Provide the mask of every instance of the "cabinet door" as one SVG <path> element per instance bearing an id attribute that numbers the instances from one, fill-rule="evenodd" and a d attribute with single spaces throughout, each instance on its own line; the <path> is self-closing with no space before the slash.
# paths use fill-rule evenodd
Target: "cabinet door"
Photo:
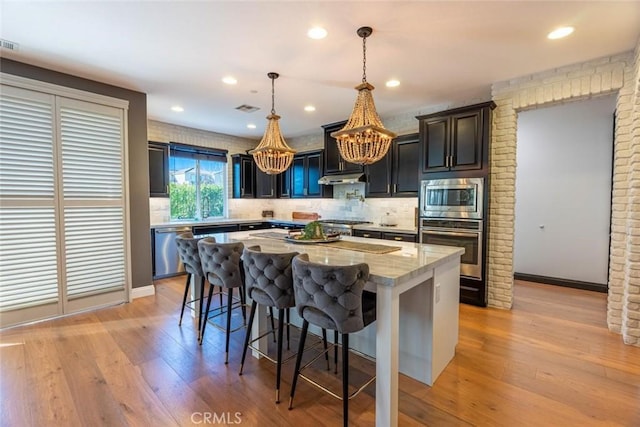
<path id="1" fill-rule="evenodd" d="M 288 169 L 281 173 L 277 175 L 278 189 L 277 193 L 279 198 L 291 198 L 291 185 L 292 167 L 289 167 Z"/>
<path id="2" fill-rule="evenodd" d="M 322 197 L 322 186 L 317 182 L 321 178 L 322 168 L 322 153 L 313 153 L 306 156 L 306 195 L 309 197 Z"/>
<path id="3" fill-rule="evenodd" d="M 399 137 L 395 139 L 392 147 L 393 153 L 392 157 L 393 161 L 391 170 L 392 174 L 392 179 L 391 177 L 393 197 L 417 197 L 419 188 L 419 169 L 420 147 L 418 134 L 412 134 Z"/>
<path id="4" fill-rule="evenodd" d="M 328 175 L 336 174 L 353 173 L 363 172 L 363 166 L 358 164 L 350 163 L 343 160 L 339 153 L 335 138 L 331 137 L 331 133 L 341 129 L 347 121 L 341 122 L 323 126 L 325 134 L 324 159 L 324 173 Z"/>
<path id="5" fill-rule="evenodd" d="M 452 160 L 450 166 L 452 170 L 461 170 L 482 169 L 482 146 L 481 111 L 474 111 L 472 112 L 458 114 L 451 117 L 451 152 Z"/>
<path id="6" fill-rule="evenodd" d="M 254 198 L 255 179 L 254 178 L 254 163 L 251 156 L 243 155 L 232 155 L 233 175 L 233 198 Z"/>
<path id="7" fill-rule="evenodd" d="M 306 197 L 305 170 L 305 155 L 295 155 L 290 168 L 291 170 L 291 197 L 296 198 Z"/>
<path id="8" fill-rule="evenodd" d="M 383 239 L 388 240 L 400 241 L 411 242 L 416 242 L 417 240 L 417 236 L 412 234 L 400 233 L 396 233 L 384 232 L 382 236 Z"/>
<path id="9" fill-rule="evenodd" d="M 149 142 L 148 148 L 149 164 L 149 171 L 150 193 L 150 197 L 169 197 L 169 174 L 168 151 L 168 145 L 154 142 Z"/>
<path id="10" fill-rule="evenodd" d="M 423 150 L 422 161 L 422 172 L 435 172 L 448 170 L 449 142 L 450 138 L 449 131 L 449 119 L 445 117 L 443 118 L 436 118 L 422 121 L 420 134 L 422 139 Z"/>
<path id="11" fill-rule="evenodd" d="M 255 191 L 255 198 L 276 198 L 276 179 L 277 175 L 273 175 L 267 174 L 263 172 L 255 165 L 256 184 Z"/>
<path id="12" fill-rule="evenodd" d="M 379 231 L 358 230 L 354 230 L 352 234 L 356 237 L 373 238 L 381 239 L 383 234 Z"/>
<path id="13" fill-rule="evenodd" d="M 365 193 L 366 197 L 391 197 L 392 186 L 391 181 L 392 160 L 393 150 L 390 149 L 384 157 L 379 161 L 375 163 L 367 165 L 365 168 L 365 172 L 367 176 L 367 181 Z"/>

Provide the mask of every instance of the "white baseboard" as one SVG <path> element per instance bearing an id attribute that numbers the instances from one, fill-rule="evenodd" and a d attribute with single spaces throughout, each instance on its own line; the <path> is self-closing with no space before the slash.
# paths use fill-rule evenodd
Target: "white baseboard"
<path id="1" fill-rule="evenodd" d="M 155 289 L 154 285 L 149 285 L 140 287 L 132 288 L 131 291 L 131 299 L 133 299 L 154 295 L 155 293 Z"/>

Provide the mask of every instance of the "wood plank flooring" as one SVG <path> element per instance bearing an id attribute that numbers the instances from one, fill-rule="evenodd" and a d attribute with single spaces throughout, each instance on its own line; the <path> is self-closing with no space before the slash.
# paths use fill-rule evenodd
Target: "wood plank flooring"
<path id="1" fill-rule="evenodd" d="M 184 277 L 156 281 L 156 295 L 138 299 L 133 303 L 0 331 L 0 424 L 4 426 L 176 426 L 216 424 L 256 426 L 341 426 L 342 414 L 341 403 L 302 381 L 298 387 L 293 411 L 286 410 L 293 362 L 284 366 L 280 405 L 274 403 L 275 366 L 268 361 L 248 357 L 243 376 L 238 375 L 243 330 L 233 334 L 229 365 L 224 365 L 224 333 L 209 327 L 202 347 L 196 341 L 195 320 L 186 314 L 182 327 L 177 326 Z M 510 311 L 460 305 L 460 338 L 455 357 L 432 388 L 400 375 L 400 426 L 640 426 L 640 347 L 624 346 L 620 336 L 606 331 L 606 294 L 517 281 L 514 308 Z M 350 426 L 374 426 L 375 388 L 370 386 L 350 403 Z M 325 359 L 319 359 L 311 373 L 339 388 L 340 377 L 325 371 Z M 357 370 L 372 372 L 374 366 L 368 361 L 353 360 Z M 294 331 L 290 348 L 296 349 L 298 333 Z"/>

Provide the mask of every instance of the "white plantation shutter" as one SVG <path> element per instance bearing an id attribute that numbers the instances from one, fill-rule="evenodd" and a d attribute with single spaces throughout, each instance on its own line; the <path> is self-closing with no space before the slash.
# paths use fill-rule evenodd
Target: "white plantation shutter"
<path id="1" fill-rule="evenodd" d="M 10 87 L 2 86 L 0 93 L 0 314 L 0 325 L 9 324 L 59 314 L 59 277 L 55 204 L 54 155 L 54 96 Z"/>
<path id="2" fill-rule="evenodd" d="M 66 275 L 67 298 L 72 301 L 78 298 L 117 291 L 124 291 L 126 283 L 125 256 L 125 219 L 123 179 L 123 119 L 122 110 L 113 107 L 101 106 L 76 100 L 62 99 L 60 103 L 60 133 L 62 168 L 62 185 L 63 191 Z"/>
<path id="3" fill-rule="evenodd" d="M 125 141 L 124 109 L 19 88 L 2 84 L 0 88 L 0 327 L 126 300 L 127 279 L 126 212 L 124 165 Z"/>
<path id="4" fill-rule="evenodd" d="M 67 295 L 69 299 L 111 291 L 124 289 L 125 281 L 125 260 L 123 226 L 123 211 L 121 207 L 92 208 L 66 207 L 65 212 L 65 239 Z"/>

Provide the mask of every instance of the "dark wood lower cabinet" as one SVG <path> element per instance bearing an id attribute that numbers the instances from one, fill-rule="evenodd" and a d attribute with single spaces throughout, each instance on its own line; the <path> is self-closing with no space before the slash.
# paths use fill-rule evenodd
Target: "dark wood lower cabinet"
<path id="1" fill-rule="evenodd" d="M 354 230 L 352 234 L 356 237 L 373 238 L 386 240 L 390 240 L 410 242 L 417 242 L 417 235 L 408 233 L 400 233 L 381 231 L 358 230 Z"/>

